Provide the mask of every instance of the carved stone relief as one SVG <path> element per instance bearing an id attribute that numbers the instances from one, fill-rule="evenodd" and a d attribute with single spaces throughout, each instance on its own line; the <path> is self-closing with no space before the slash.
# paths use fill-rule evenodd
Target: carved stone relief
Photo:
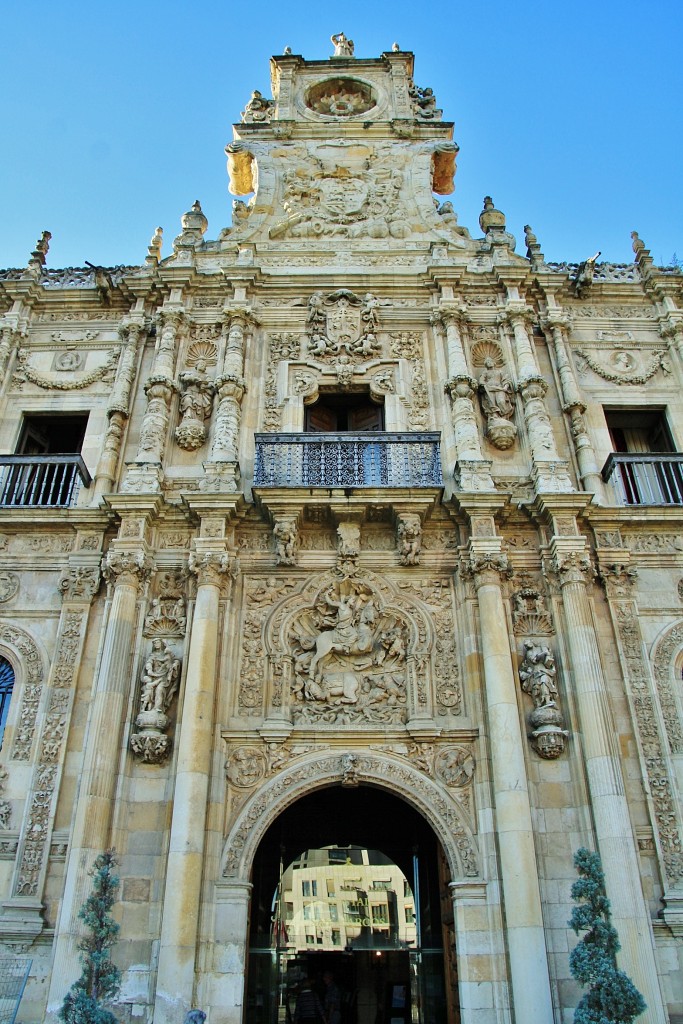
<path id="1" fill-rule="evenodd" d="M 585 376 L 588 369 L 604 380 L 619 385 L 643 385 L 661 370 L 664 376 L 671 376 L 672 370 L 667 351 L 661 350 L 653 353 L 649 360 L 644 361 L 644 354 L 639 351 L 630 352 L 620 347 L 612 351 L 608 358 L 607 364 L 592 351 L 585 348 L 575 348 L 574 352 L 579 375 Z"/>
<path id="2" fill-rule="evenodd" d="M 525 586 L 512 594 L 513 612 L 513 627 L 516 635 L 532 637 L 550 635 L 554 632 L 551 618 L 546 606 L 545 599 L 539 590 L 532 586 Z"/>
<path id="3" fill-rule="evenodd" d="M 19 578 L 15 573 L 7 572 L 0 572 L 0 603 L 5 603 L 12 599 L 17 594 L 19 587 Z"/>
<path id="4" fill-rule="evenodd" d="M 36 643 L 28 633 L 18 627 L 16 627 L 0 621 L 0 642 L 17 652 L 19 662 L 24 667 L 25 678 L 18 724 L 11 756 L 14 760 L 29 760 L 32 746 L 39 703 L 42 694 L 44 673 L 42 661 Z"/>
<path id="5" fill-rule="evenodd" d="M 357 79 L 345 78 L 333 78 L 317 83 L 308 90 L 305 100 L 307 107 L 316 113 L 335 118 L 348 118 L 365 113 L 373 108 L 376 103 L 371 86 Z"/>
<path id="6" fill-rule="evenodd" d="M 186 626 L 186 606 L 184 594 L 184 581 L 182 573 L 175 571 L 167 571 L 158 574 L 155 584 L 154 592 L 145 621 L 143 635 L 147 637 L 158 637 L 179 638 L 185 636 Z"/>
<path id="7" fill-rule="evenodd" d="M 314 292 L 309 299 L 306 326 L 307 330 L 309 354 L 319 359 L 338 357 L 335 364 L 345 366 L 349 363 L 339 363 L 340 357 L 346 357 L 350 360 L 356 361 L 376 356 L 381 348 L 377 335 L 380 324 L 379 315 L 380 301 L 369 292 L 363 298 L 343 288 L 325 295 L 321 292 Z"/>
<path id="8" fill-rule="evenodd" d="M 405 618 L 382 607 L 373 589 L 365 583 L 347 578 L 319 594 L 314 607 L 299 614 L 290 625 L 290 640 L 293 656 L 292 696 L 294 703 L 294 721 L 321 722 L 361 721 L 403 723 L 406 719 L 407 687 L 407 652 L 408 630 Z"/>
<path id="9" fill-rule="evenodd" d="M 402 565 L 407 566 L 419 565 L 420 561 L 422 538 L 422 524 L 419 514 L 403 513 L 398 516 L 397 527 L 397 536 L 399 560 Z"/>
<path id="10" fill-rule="evenodd" d="M 281 172 L 283 187 L 281 203 L 285 215 L 269 230 L 270 238 L 405 238 L 412 230 L 403 196 L 405 181 L 405 168 L 412 154 L 401 143 L 366 145 L 338 142 L 317 145 L 300 143 L 290 146 L 281 153 L 286 163 Z M 276 151 L 273 155 L 277 161 L 281 155 Z"/>
<path id="11" fill-rule="evenodd" d="M 265 387 L 265 407 L 263 417 L 263 431 L 268 432 L 279 432 L 281 428 L 281 406 L 278 400 L 277 380 L 279 365 L 282 360 L 292 360 L 300 358 L 302 336 L 294 333 L 281 333 L 269 335 L 269 347 Z"/>
<path id="12" fill-rule="evenodd" d="M 676 658 L 683 645 L 683 623 L 678 623 L 668 629 L 656 644 L 653 656 L 653 668 L 661 707 L 670 748 L 673 753 L 679 754 L 683 752 L 683 727 L 672 684 L 675 677 Z"/>
<path id="13" fill-rule="evenodd" d="M 119 357 L 119 349 L 113 349 L 108 352 L 106 361 L 88 373 L 64 379 L 64 373 L 73 373 L 77 366 L 64 366 L 56 367 L 56 376 L 48 376 L 38 371 L 30 362 L 31 354 L 27 349 L 19 349 L 17 353 L 17 363 L 12 379 L 11 390 L 21 390 L 24 384 L 28 382 L 46 390 L 68 391 L 85 389 L 93 383 L 100 382 L 109 383 L 113 381 Z M 60 354 L 62 358 L 70 357 L 79 354 L 67 352 Z"/>

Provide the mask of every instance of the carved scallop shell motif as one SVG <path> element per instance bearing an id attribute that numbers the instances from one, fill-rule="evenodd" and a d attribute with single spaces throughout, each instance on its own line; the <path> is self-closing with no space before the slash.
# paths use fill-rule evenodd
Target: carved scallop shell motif
<path id="1" fill-rule="evenodd" d="M 189 346 L 186 362 L 188 367 L 195 368 L 200 364 L 204 364 L 204 367 L 214 366 L 217 361 L 217 348 L 212 342 L 206 341 L 198 341 Z"/>
<path id="2" fill-rule="evenodd" d="M 480 341 L 473 345 L 471 351 L 471 359 L 473 365 L 479 367 L 484 365 L 487 358 L 491 358 L 497 368 L 504 365 L 504 360 L 502 352 L 500 348 L 496 343 L 489 341 Z"/>

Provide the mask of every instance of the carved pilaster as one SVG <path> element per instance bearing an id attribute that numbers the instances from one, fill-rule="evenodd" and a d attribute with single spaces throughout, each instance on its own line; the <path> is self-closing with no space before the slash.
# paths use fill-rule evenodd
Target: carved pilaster
<path id="1" fill-rule="evenodd" d="M 43 893 L 70 720 L 91 602 L 98 589 L 100 577 L 98 565 L 74 564 L 64 569 L 58 585 L 63 599 L 55 652 L 51 664 L 47 687 L 45 710 L 38 739 L 36 760 L 20 834 L 9 899 L 3 901 L 0 917 L 0 936 L 4 941 L 30 940 L 41 932 L 44 926 L 42 915 Z"/>

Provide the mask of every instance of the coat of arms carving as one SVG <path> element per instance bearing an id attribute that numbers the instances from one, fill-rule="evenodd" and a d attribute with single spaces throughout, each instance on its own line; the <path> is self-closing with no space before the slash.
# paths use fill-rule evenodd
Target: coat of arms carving
<path id="1" fill-rule="evenodd" d="M 341 355 L 367 358 L 377 354 L 380 347 L 376 332 L 379 326 L 379 300 L 369 292 L 362 298 L 347 289 L 340 289 L 325 296 L 322 292 L 314 292 L 309 299 L 307 321 L 309 354 L 316 356 Z"/>

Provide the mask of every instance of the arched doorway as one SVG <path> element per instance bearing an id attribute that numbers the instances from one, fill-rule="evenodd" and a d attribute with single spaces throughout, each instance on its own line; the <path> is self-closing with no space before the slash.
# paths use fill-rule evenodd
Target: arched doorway
<path id="1" fill-rule="evenodd" d="M 307 794 L 286 808 L 265 833 L 254 858 L 245 1020 L 253 1024 L 291 1024 L 300 985 L 308 977 L 324 1003 L 324 975 L 332 974 L 340 992 L 341 1024 L 431 1024 L 435 1021 L 458 1021 L 452 916 L 448 891 L 449 871 L 436 835 L 420 813 L 396 795 L 372 786 L 345 787 L 338 784 Z"/>

